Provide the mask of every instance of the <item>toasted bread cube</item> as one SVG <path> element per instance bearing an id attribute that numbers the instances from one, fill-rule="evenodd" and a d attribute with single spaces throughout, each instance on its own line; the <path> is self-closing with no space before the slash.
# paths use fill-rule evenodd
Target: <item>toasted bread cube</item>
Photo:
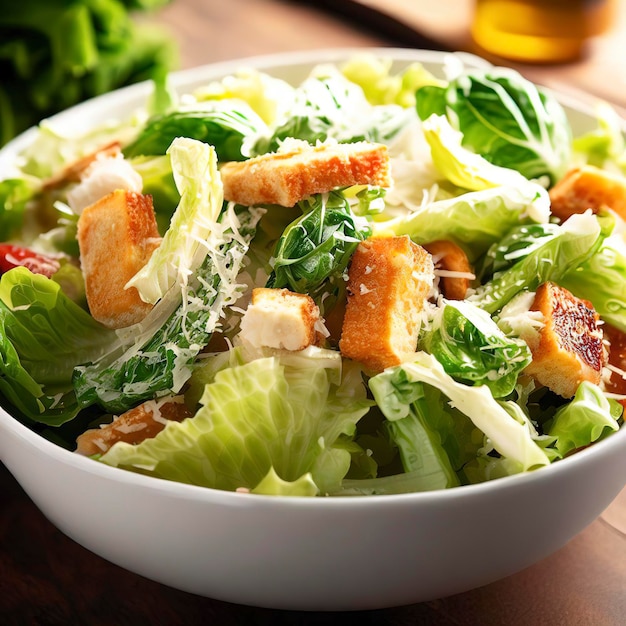
<path id="1" fill-rule="evenodd" d="M 581 167 L 572 169 L 550 190 L 551 210 L 554 215 L 564 221 L 573 214 L 582 213 L 589 209 L 596 213 L 603 208 L 609 208 L 626 220 L 626 178 L 617 174 L 602 170 L 589 164 Z"/>
<path id="2" fill-rule="evenodd" d="M 423 248 L 412 242 L 408 236 L 371 238 L 360 243 L 353 256 L 349 267 L 347 292 L 348 296 L 339 348 L 344 356 L 360 362 L 369 370 L 376 373 L 405 361 L 415 353 L 424 304 L 433 285 L 434 269 L 431 255 Z"/>
<path id="3" fill-rule="evenodd" d="M 311 345 L 317 345 L 320 340 L 320 332 L 323 327 L 319 309 L 311 297 L 305 294 L 296 293 L 285 289 L 255 288 L 252 293 L 252 299 L 241 321 L 240 339 L 255 347 L 265 347 L 295 351 L 300 351 Z"/>
<path id="4" fill-rule="evenodd" d="M 597 323 L 598 315 L 590 304 L 576 297 L 567 290 L 553 283 L 548 282 L 543 284 L 537 289 L 531 310 L 542 312 L 545 323 L 538 333 L 526 339 L 532 354 L 532 361 L 524 371 L 533 378 L 556 393 L 566 398 L 573 397 L 580 383 L 586 381 L 600 385 L 602 370 L 606 362 L 606 354 L 603 344 L 603 334 Z"/>
<path id="5" fill-rule="evenodd" d="M 299 201 L 317 193 L 324 193 L 336 188 L 358 185 L 390 186 L 389 161 L 386 145 L 359 142 L 352 144 L 323 144 L 313 147 L 308 145 L 290 151 L 267 154 L 244 161 L 227 163 L 220 170 L 226 200 L 249 206 L 261 204 L 276 204 L 290 208 Z"/>
<path id="6" fill-rule="evenodd" d="M 43 182 L 42 189 L 48 191 L 62 187 L 71 182 L 80 182 L 82 176 L 92 163 L 102 156 L 109 157 L 113 157 L 121 154 L 121 146 L 119 141 L 113 141 L 92 152 L 89 153 L 66 166 L 58 173 Z"/>
<path id="7" fill-rule="evenodd" d="M 109 328 L 122 328 L 142 320 L 153 306 L 142 301 L 135 287 L 125 288 L 126 283 L 146 264 L 160 240 L 151 197 L 145 195 L 118 189 L 86 208 L 79 218 L 77 236 L 80 250 L 81 266 L 85 280 L 87 301 L 93 317 Z"/>
<path id="8" fill-rule="evenodd" d="M 181 421 L 192 415 L 180 397 L 160 401 L 150 400 L 114 418 L 112 422 L 97 428 L 88 430 L 77 438 L 77 453 L 87 456 L 104 453 L 120 440 L 132 445 L 136 445 L 147 439 L 152 438 L 164 429 L 169 421 Z"/>
<path id="9" fill-rule="evenodd" d="M 448 240 L 439 240 L 424 245 L 425 249 L 432 255 L 435 266 L 435 274 L 439 279 L 439 287 L 444 296 L 450 300 L 461 300 L 465 299 L 471 280 L 475 277 L 467 256 L 463 249 L 453 242 Z"/>

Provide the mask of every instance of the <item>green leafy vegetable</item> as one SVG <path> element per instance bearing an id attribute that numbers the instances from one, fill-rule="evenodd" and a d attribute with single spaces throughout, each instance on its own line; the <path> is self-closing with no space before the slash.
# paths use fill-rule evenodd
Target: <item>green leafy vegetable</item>
<path id="1" fill-rule="evenodd" d="M 129 329 L 130 345 L 122 354 L 113 353 L 100 361 L 75 368 L 73 380 L 76 394 L 82 407 L 97 403 L 111 412 L 122 412 L 143 401 L 158 395 L 179 391 L 190 375 L 197 355 L 205 347 L 217 325 L 223 308 L 233 303 L 240 294 L 240 287 L 235 280 L 260 216 L 246 211 L 235 216 L 234 212 L 223 213 L 221 227 L 215 226 L 207 255 L 183 294 L 177 287 L 167 293 L 167 297 L 160 301 L 142 323 Z M 174 311 L 170 313 L 173 300 L 175 304 Z"/>
<path id="2" fill-rule="evenodd" d="M 289 225 L 279 240 L 275 248 L 273 270 L 268 282 L 268 286 L 278 288 L 287 287 L 296 292 L 314 294 L 326 280 L 343 273 L 358 243 L 371 234 L 371 229 L 366 221 L 354 215 L 347 200 L 341 192 L 335 191 L 328 194 L 317 194 L 298 203 L 304 214 Z"/>
<path id="3" fill-rule="evenodd" d="M 179 423 L 171 423 L 159 435 L 136 446 L 118 443 L 100 458 L 103 463 L 123 467 L 134 467 L 163 478 L 220 489 L 232 490 L 243 488 L 267 494 L 312 495 L 330 488 L 337 488 L 349 467 L 350 455 L 340 447 L 333 449 L 343 436 L 353 436 L 355 423 L 370 409 L 363 387 L 359 397 L 341 393 L 341 386 L 333 383 L 334 372 L 327 369 L 325 360 L 313 360 L 307 368 L 288 366 L 275 356 L 220 370 L 212 382 L 206 385 L 199 410 L 194 417 Z M 318 463 L 321 455 L 332 454 L 336 462 L 330 464 Z"/>
<path id="4" fill-rule="evenodd" d="M 0 279 L 0 389 L 5 397 L 30 420 L 56 426 L 74 418 L 79 410 L 72 388 L 72 373 L 75 366 L 100 357 L 116 343 L 115 333 L 101 326 L 85 311 L 64 295 L 57 283 L 41 275 L 31 273 L 28 269 L 20 267 L 6 272 Z"/>
<path id="5" fill-rule="evenodd" d="M 73 0 L 25 0 L 6 4 L 0 14 L 0 66 L 3 78 L 0 88 L 0 145 L 43 118 L 89 98 L 138 81 L 152 79 L 162 85 L 176 61 L 177 49 L 169 34 L 153 25 L 136 23 L 129 9 L 144 10 L 164 5 L 168 0 Z"/>
<path id="6" fill-rule="evenodd" d="M 443 85 L 444 83 L 433 75 L 420 63 L 413 63 L 396 73 L 392 73 L 392 60 L 379 58 L 373 55 L 362 54 L 352 58 L 341 67 L 341 73 L 352 82 L 360 86 L 369 102 L 374 105 L 391 104 L 397 104 L 407 108 L 415 106 L 415 94 L 418 89 L 426 85 Z"/>
<path id="7" fill-rule="evenodd" d="M 433 161 L 438 170 L 451 182 L 459 187 L 474 191 L 500 186 L 524 186 L 529 184 L 528 180 L 515 170 L 492 164 L 486 158 L 463 147 L 462 143 L 463 135 L 452 127 L 446 117 L 433 114 L 423 122 L 422 129 L 430 147 Z"/>
<path id="8" fill-rule="evenodd" d="M 514 390 L 519 374 L 531 361 L 530 350 L 524 341 L 505 335 L 487 313 L 466 301 L 445 301 L 438 310 L 430 328 L 420 342 L 423 349 L 432 354 L 443 367 L 446 372 L 456 380 L 471 385 L 487 385 L 495 398 L 508 396 Z"/>
<path id="9" fill-rule="evenodd" d="M 492 280 L 478 287 L 468 300 L 490 313 L 494 313 L 499 310 L 517 294 L 525 289 L 532 291 L 547 280 L 559 283 L 561 278 L 570 270 L 579 266 L 595 254 L 600 247 L 607 234 L 603 229 L 600 220 L 594 215 L 588 213 L 571 216 L 560 228 L 556 235 L 544 238 L 544 243 L 536 248 L 510 268 L 495 275 Z"/>
<path id="10" fill-rule="evenodd" d="M 255 136 L 264 130 L 265 124 L 244 101 L 208 101 L 196 105 L 188 109 L 181 109 L 154 116 L 148 120 L 135 140 L 124 148 L 124 154 L 128 157 L 143 155 L 163 155 L 176 137 L 185 137 L 208 143 L 215 148 L 220 162 L 244 160 L 250 156 L 249 144 Z"/>
<path id="11" fill-rule="evenodd" d="M 565 172 L 571 157 L 571 129 L 563 108 L 553 95 L 525 79 L 516 71 L 507 68 L 470 69 L 461 73 L 445 86 L 425 86 L 417 91 L 417 111 L 421 119 L 425 120 L 433 114 L 446 116 L 451 125 L 463 134 L 463 145 L 496 165 L 516 170 L 529 179 L 547 176 L 552 183 L 556 182 Z"/>
<path id="12" fill-rule="evenodd" d="M 223 203 L 223 190 L 217 166 L 217 157 L 213 147 L 197 140 L 180 137 L 174 140 L 168 150 L 175 182 L 181 198 L 178 206 L 171 220 L 170 226 L 158 248 L 154 251 L 146 265 L 128 282 L 128 286 L 135 287 L 144 301 L 154 304 L 171 288 L 177 283 L 183 290 L 189 278 L 202 262 L 208 252 L 207 246 L 203 243 L 208 237 L 220 214 Z"/>
<path id="13" fill-rule="evenodd" d="M 554 445 L 562 457 L 577 449 L 585 447 L 601 438 L 608 432 L 619 430 L 618 420 L 622 417 L 623 411 L 622 405 L 614 400 L 607 398 L 599 388 L 591 383 L 583 381 L 580 385 L 572 401 L 559 409 L 554 417 L 546 427 L 548 435 L 557 439 Z"/>
<path id="14" fill-rule="evenodd" d="M 273 130 L 271 136 L 261 138 L 256 144 L 254 149 L 255 155 L 278 150 L 284 140 L 293 138 L 305 141 L 312 145 L 331 138 L 340 142 L 350 143 L 365 140 L 375 142 L 384 142 L 396 135 L 407 123 L 411 116 L 411 111 L 397 105 L 386 105 L 372 106 L 367 100 L 361 88 L 341 75 L 338 71 L 330 71 L 326 73 L 318 71 L 306 80 L 296 89 L 295 100 L 291 114 Z"/>
<path id="15" fill-rule="evenodd" d="M 496 187 L 474 192 L 469 192 L 457 197 L 429 203 L 412 212 L 374 224 L 374 234 L 390 233 L 396 235 L 409 235 L 417 244 L 424 244 L 443 239 L 453 241 L 463 248 L 472 263 L 493 244 L 498 241 L 514 226 L 523 220 L 544 222 L 548 220 L 549 212 L 549 199 L 544 189 L 537 185 L 527 185 L 523 187 Z"/>
<path id="16" fill-rule="evenodd" d="M 596 253 L 579 265 L 568 270 L 560 279 L 560 284 L 579 298 L 590 301 L 601 318 L 622 331 L 626 333 L 626 249 L 621 235 L 616 235 L 608 238 Z"/>
<path id="17" fill-rule="evenodd" d="M 482 431 L 493 447 L 501 456 L 509 458 L 520 466 L 524 471 L 549 464 L 549 459 L 533 439 L 528 421 L 518 414 L 514 415 L 507 409 L 507 405 L 518 406 L 511 403 L 501 403 L 495 400 L 488 387 L 484 385 L 469 387 L 455 381 L 445 371 L 435 357 L 423 352 L 418 352 L 413 360 L 395 368 L 391 368 L 370 379 L 369 385 L 377 403 L 387 418 L 393 420 L 405 417 L 411 413 L 410 403 L 416 395 L 399 394 L 397 390 L 413 384 L 427 384 L 440 390 L 456 408 L 469 418 L 478 429 Z"/>

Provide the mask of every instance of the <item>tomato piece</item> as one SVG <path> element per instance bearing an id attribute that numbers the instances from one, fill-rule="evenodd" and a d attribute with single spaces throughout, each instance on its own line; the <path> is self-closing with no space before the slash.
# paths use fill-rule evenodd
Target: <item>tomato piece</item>
<path id="1" fill-rule="evenodd" d="M 0 275 L 16 267 L 22 266 L 37 274 L 41 274 L 49 278 L 60 268 L 60 262 L 54 257 L 36 252 L 27 248 L 9 244 L 0 244 Z"/>

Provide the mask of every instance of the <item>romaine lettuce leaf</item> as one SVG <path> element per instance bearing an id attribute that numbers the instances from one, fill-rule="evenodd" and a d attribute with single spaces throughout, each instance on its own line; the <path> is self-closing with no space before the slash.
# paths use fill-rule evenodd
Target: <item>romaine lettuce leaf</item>
<path id="1" fill-rule="evenodd" d="M 526 289 L 532 291 L 545 281 L 553 281 L 560 284 L 560 280 L 568 271 L 579 266 L 595 254 L 608 234 L 608 229 L 612 227 L 612 222 L 602 220 L 589 212 L 571 216 L 552 237 L 547 237 L 542 245 L 533 249 L 513 266 L 495 275 L 493 279 L 477 288 L 474 294 L 469 296 L 468 300 L 492 314 L 498 311 L 517 294 Z"/>
<path id="2" fill-rule="evenodd" d="M 374 105 L 391 104 L 397 104 L 407 108 L 415 106 L 415 93 L 421 87 L 427 85 L 444 86 L 443 82 L 430 73 L 421 63 L 414 63 L 394 74 L 391 59 L 386 59 L 367 54 L 360 54 L 353 57 L 341 66 L 341 72 L 352 82 L 360 86 L 369 102 Z"/>
<path id="3" fill-rule="evenodd" d="M 252 68 L 242 68 L 232 75 L 225 77 L 221 80 L 212 82 L 195 90 L 193 94 L 198 101 L 211 100 L 227 100 L 238 99 L 247 103 L 266 124 L 273 125 L 285 116 L 293 104 L 295 89 L 287 82 Z"/>
<path id="4" fill-rule="evenodd" d="M 571 160 L 571 129 L 563 107 L 551 93 L 538 87 L 526 79 L 517 71 L 508 68 L 467 69 L 451 80 L 446 87 L 426 86 L 417 91 L 417 110 L 421 119 L 425 120 L 433 114 L 445 115 L 453 126 L 463 134 L 463 145 L 497 165 L 517 170 L 528 179 L 536 179 L 547 176 L 552 184 L 562 177 Z"/>
<path id="5" fill-rule="evenodd" d="M 439 240 L 451 240 L 464 249 L 470 261 L 474 261 L 494 243 L 500 240 L 513 226 L 525 221 L 547 222 L 549 217 L 549 199 L 546 192 L 537 185 L 528 185 L 521 187 L 495 187 L 479 191 L 469 192 L 459 196 L 426 204 L 413 212 L 374 224 L 374 234 L 409 235 L 417 244 L 424 244 Z"/>
<path id="6" fill-rule="evenodd" d="M 262 119 L 255 113 L 247 103 L 239 100 L 220 101 L 216 100 L 196 104 L 163 114 L 156 115 L 149 119 L 136 138 L 122 150 L 127 158 L 143 155 L 164 155 L 176 137 L 184 137 L 208 143 L 214 147 L 220 162 L 244 160 L 250 156 L 250 144 L 258 134 L 265 132 L 266 126 Z"/>
<path id="7" fill-rule="evenodd" d="M 567 271 L 560 279 L 560 284 L 579 298 L 590 301 L 601 318 L 622 331 L 626 333 L 626 247 L 621 235 L 614 235 L 605 240 L 601 248 L 594 254 L 580 265 Z"/>
<path id="8" fill-rule="evenodd" d="M 314 485 L 317 494 L 337 487 L 349 468 L 350 453 L 340 449 L 335 451 L 344 461 L 331 464 L 332 471 L 325 465 L 326 474 L 321 473 L 315 461 L 323 454 L 328 452 L 343 435 L 352 436 L 357 422 L 369 409 L 371 402 L 366 399 L 364 386 L 358 396 L 342 393 L 341 385 L 332 382 L 333 372 L 326 369 L 326 360 L 315 360 L 306 368 L 288 366 L 278 357 L 267 357 L 218 371 L 213 380 L 205 386 L 200 408 L 194 417 L 180 423 L 172 422 L 158 435 L 135 446 L 118 443 L 99 459 L 104 463 L 140 471 L 171 480 L 226 490 L 246 489 L 263 493 L 312 495 Z"/>
<path id="9" fill-rule="evenodd" d="M 582 381 L 572 401 L 559 409 L 552 420 L 545 427 L 547 434 L 556 439 L 554 446 L 562 457 L 574 451 L 587 446 L 613 431 L 617 431 L 619 427 L 618 421 L 622 416 L 624 408 L 620 403 L 606 397 L 600 388 L 587 381 Z"/>
<path id="10" fill-rule="evenodd" d="M 549 464 L 549 458 L 533 439 L 532 433 L 526 420 L 522 422 L 522 416 L 514 415 L 506 408 L 506 404 L 495 400 L 488 387 L 484 385 L 471 387 L 458 383 L 448 375 L 435 357 L 424 352 L 418 352 L 413 361 L 389 369 L 370 379 L 369 386 L 379 406 L 389 420 L 398 419 L 408 416 L 411 410 L 410 403 L 396 391 L 395 380 L 400 380 L 404 386 L 408 384 L 427 384 L 440 390 L 454 407 L 468 417 L 501 456 L 506 457 L 519 464 L 523 471 Z"/>
<path id="11" fill-rule="evenodd" d="M 66 296 L 56 282 L 19 266 L 3 274 L 0 281 L 0 390 L 9 401 L 31 420 L 57 426 L 75 417 L 79 409 L 72 388 L 72 373 L 75 366 L 100 357 L 116 343 L 115 333 L 99 324 L 85 311 Z"/>
<path id="12" fill-rule="evenodd" d="M 445 371 L 457 381 L 470 385 L 487 385 L 495 398 L 507 397 L 514 389 L 520 372 L 530 363 L 531 355 L 529 348 L 523 340 L 506 336 L 486 312 L 466 301 L 444 301 L 438 310 L 429 329 L 420 340 L 420 346 L 435 357 L 442 365 Z"/>
<path id="13" fill-rule="evenodd" d="M 471 151 L 462 145 L 463 134 L 452 127 L 446 117 L 434 114 L 422 122 L 422 128 L 426 139 L 430 147 L 434 164 L 439 171 L 447 180 L 460 187 L 468 190 L 475 191 L 500 186 L 516 186 L 535 185 L 515 170 L 495 165 L 479 154 Z"/>
<path id="14" fill-rule="evenodd" d="M 175 182 L 181 198 L 164 238 L 147 263 L 128 283 L 126 287 L 135 287 L 144 301 L 154 304 L 171 288 L 176 284 L 184 291 L 189 280 L 209 252 L 206 241 L 219 216 L 223 203 L 223 188 L 217 166 L 217 156 L 213 147 L 197 140 L 181 137 L 174 139 L 168 150 Z"/>
<path id="15" fill-rule="evenodd" d="M 347 200 L 340 191 L 332 191 L 327 194 L 317 194 L 297 204 L 303 214 L 287 226 L 276 245 L 273 256 L 273 270 L 267 283 L 267 287 L 280 288 L 285 287 L 297 292 L 309 294 L 315 298 L 317 291 L 324 282 L 343 273 L 355 249 L 361 241 L 371 234 L 371 228 L 365 219 L 354 215 Z"/>

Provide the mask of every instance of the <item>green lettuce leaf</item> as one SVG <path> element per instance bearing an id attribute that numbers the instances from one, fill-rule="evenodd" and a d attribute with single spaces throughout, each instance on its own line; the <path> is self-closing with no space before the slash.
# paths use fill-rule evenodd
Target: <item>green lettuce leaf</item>
<path id="1" fill-rule="evenodd" d="M 545 176 L 553 183 L 562 177 L 571 160 L 571 129 L 563 107 L 551 93 L 535 85 L 516 71 L 508 68 L 490 68 L 464 70 L 444 87 L 426 86 L 417 91 L 417 110 L 421 119 L 425 120 L 433 114 L 445 115 L 454 128 L 462 133 L 464 146 L 481 155 L 494 164 L 516 170 L 529 179 L 535 179 Z"/>
<path id="2" fill-rule="evenodd" d="M 524 471 L 549 464 L 549 459 L 533 439 L 529 423 L 518 415 L 514 415 L 506 408 L 509 403 L 503 403 L 496 401 L 486 385 L 470 387 L 457 382 L 447 374 L 435 357 L 424 352 L 418 352 L 414 360 L 388 370 L 370 379 L 369 384 L 377 403 L 388 419 L 400 419 L 410 414 L 410 404 L 395 392 L 394 379 L 400 377 L 404 385 L 409 384 L 423 383 L 439 389 L 458 410 L 469 418 L 501 456 L 506 457 L 519 464 Z"/>
<path id="3" fill-rule="evenodd" d="M 200 408 L 194 417 L 179 423 L 171 423 L 158 435 L 135 446 L 118 443 L 99 459 L 104 463 L 140 471 L 171 480 L 226 490 L 247 489 L 267 493 L 296 493 L 310 496 L 313 484 L 319 494 L 338 486 L 349 467 L 350 455 L 346 450 L 338 450 L 345 462 L 332 464 L 335 471 L 333 476 L 319 474 L 316 459 L 345 435 L 352 436 L 357 422 L 369 409 L 364 387 L 359 397 L 342 393 L 341 385 L 333 383 L 334 372 L 326 368 L 324 359 L 314 360 L 308 368 L 292 367 L 281 362 L 280 357 L 267 357 L 218 371 L 213 380 L 205 386 Z M 299 485 L 285 488 L 284 481 Z"/>
<path id="4" fill-rule="evenodd" d="M 606 397 L 600 388 L 584 380 L 578 388 L 572 401 L 559 409 L 553 419 L 545 427 L 548 435 L 557 439 L 554 445 L 562 457 L 573 451 L 587 446 L 610 433 L 619 429 L 618 421 L 623 415 L 623 406 L 616 401 Z"/>
<path id="5" fill-rule="evenodd" d="M 297 292 L 310 294 L 315 297 L 316 292 L 324 282 L 343 273 L 355 249 L 361 241 L 371 234 L 371 229 L 365 220 L 354 215 L 347 200 L 341 192 L 336 191 L 326 194 L 317 194 L 297 204 L 304 214 L 287 226 L 277 243 L 274 251 L 273 270 L 267 283 L 268 287 L 279 288 L 286 287 Z"/>
<path id="6" fill-rule="evenodd" d="M 516 295 L 525 290 L 533 291 L 541 284 L 547 281 L 559 283 L 563 275 L 570 270 L 579 266 L 595 254 L 608 234 L 607 230 L 612 227 L 612 223 L 601 220 L 590 213 L 572 215 L 561 227 L 556 235 L 544 238 L 544 243 L 533 249 L 524 257 L 511 267 L 495 275 L 493 279 L 477 288 L 468 300 L 492 314 L 498 311 Z"/>
<path id="7" fill-rule="evenodd" d="M 444 83 L 433 75 L 420 63 L 412 63 L 400 71 L 393 73 L 391 60 L 364 53 L 356 55 L 341 66 L 341 71 L 348 80 L 360 86 L 369 102 L 374 105 L 397 104 L 406 107 L 415 107 L 415 94 L 418 89 L 426 85 L 433 85 L 442 86 Z"/>
<path id="8" fill-rule="evenodd" d="M 164 155 L 176 137 L 184 137 L 207 143 L 214 146 L 220 162 L 244 160 L 250 156 L 249 144 L 259 134 L 265 131 L 266 125 L 247 103 L 239 100 L 220 101 L 216 100 L 196 104 L 191 107 L 184 108 L 151 117 L 134 140 L 127 145 L 123 151 L 126 157 L 134 157 L 142 155 Z"/>
<path id="9" fill-rule="evenodd" d="M 626 248 L 621 235 L 615 235 L 606 239 L 598 251 L 580 265 L 566 272 L 560 279 L 560 284 L 579 298 L 590 301 L 601 318 L 622 331 L 626 333 Z"/>
<path id="10" fill-rule="evenodd" d="M 537 185 L 526 185 L 522 187 L 495 187 L 479 191 L 469 192 L 459 196 L 430 203 L 408 214 L 373 224 L 375 234 L 409 235 L 417 244 L 424 244 L 443 239 L 452 241 L 464 249 L 472 263 L 493 244 L 501 239 L 513 226 L 525 221 L 547 222 L 549 217 L 549 199 L 544 189 Z"/>
<path id="11" fill-rule="evenodd" d="M 514 389 L 520 372 L 530 363 L 531 355 L 529 348 L 523 340 L 506 336 L 486 312 L 466 301 L 445 301 L 438 310 L 429 330 L 424 335 L 420 342 L 422 348 L 434 356 L 442 365 L 445 371 L 457 381 L 470 385 L 487 385 L 495 398 L 508 396 Z"/>
<path id="12" fill-rule="evenodd" d="M 0 279 L 0 389 L 5 397 L 29 419 L 56 427 L 75 417 L 79 409 L 72 387 L 72 374 L 75 366 L 99 358 L 116 342 L 115 333 L 99 324 L 84 310 L 65 295 L 57 283 L 41 275 L 31 273 L 27 268 L 19 267 L 6 272 Z"/>
<path id="13" fill-rule="evenodd" d="M 128 282 L 127 287 L 135 287 L 144 301 L 154 304 L 171 288 L 177 283 L 184 290 L 189 276 L 195 272 L 208 253 L 208 246 L 204 244 L 217 220 L 223 206 L 223 189 L 217 166 L 217 156 L 213 147 L 200 141 L 179 137 L 174 140 L 168 150 L 175 182 L 181 198 L 167 231 L 159 247 L 154 251 L 146 265 Z"/>
<path id="14" fill-rule="evenodd" d="M 170 393 L 178 393 L 193 371 L 196 358 L 207 344 L 218 325 L 224 309 L 239 298 L 245 286 L 237 283 L 237 278 L 244 261 L 244 256 L 253 237 L 260 214 L 243 208 L 238 213 L 231 206 L 214 226 L 207 244 L 208 254 L 183 292 L 176 286 L 165 294 L 143 321 L 119 332 L 121 347 L 108 353 L 100 360 L 77 367 L 74 372 L 73 382 L 77 397 L 84 407 L 97 404 L 114 413 L 120 413 L 147 399 Z"/>
<path id="15" fill-rule="evenodd" d="M 516 170 L 492 164 L 486 158 L 466 148 L 462 144 L 463 135 L 452 126 L 446 117 L 434 114 L 422 122 L 422 128 L 426 139 L 430 147 L 434 164 L 440 173 L 452 183 L 462 188 L 474 191 L 500 186 L 522 186 L 535 184 L 530 182 Z"/>

